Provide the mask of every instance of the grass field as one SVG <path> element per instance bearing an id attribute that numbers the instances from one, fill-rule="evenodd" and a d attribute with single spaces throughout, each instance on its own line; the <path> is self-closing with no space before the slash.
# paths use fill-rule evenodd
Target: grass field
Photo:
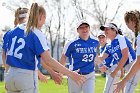
<path id="1" fill-rule="evenodd" d="M 47 84 L 43 83 L 40 82 L 39 85 L 39 93 L 68 93 L 67 81 L 65 78 L 62 85 L 55 85 L 53 81 L 54 80 L 48 80 L 48 83 Z M 104 78 L 101 76 L 97 76 L 96 78 L 96 82 L 95 93 L 103 93 L 103 90 L 105 82 L 105 78 Z M 0 82 L 0 93 L 6 93 L 6 91 L 4 89 L 4 83 L 2 82 Z M 140 83 L 139 83 L 135 91 L 135 93 L 140 93 Z"/>

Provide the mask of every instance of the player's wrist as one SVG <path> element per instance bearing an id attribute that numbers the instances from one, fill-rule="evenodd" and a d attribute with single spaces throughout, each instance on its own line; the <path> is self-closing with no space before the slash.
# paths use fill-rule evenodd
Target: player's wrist
<path id="1" fill-rule="evenodd" d="M 126 77 L 123 77 L 122 82 L 126 83 L 126 82 L 130 80 Z"/>
<path id="2" fill-rule="evenodd" d="M 101 68 L 105 65 L 101 63 L 102 64 L 98 64 L 98 67 Z"/>

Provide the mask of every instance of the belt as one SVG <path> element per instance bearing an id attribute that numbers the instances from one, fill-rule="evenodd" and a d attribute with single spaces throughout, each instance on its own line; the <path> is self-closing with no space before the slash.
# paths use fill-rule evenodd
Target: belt
<path id="1" fill-rule="evenodd" d="M 92 73 L 90 72 L 78 72 L 78 74 L 82 75 L 86 75 Z"/>

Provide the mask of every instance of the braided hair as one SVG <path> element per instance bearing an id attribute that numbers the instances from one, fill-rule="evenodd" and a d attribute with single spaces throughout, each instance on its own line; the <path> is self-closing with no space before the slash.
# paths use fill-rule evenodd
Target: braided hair
<path id="1" fill-rule="evenodd" d="M 140 12 L 136 10 L 132 11 L 130 11 L 125 13 L 124 18 L 126 23 L 130 23 L 128 22 L 131 21 L 135 23 L 135 30 L 134 28 L 135 32 L 134 30 L 135 34 L 135 37 L 137 37 L 139 29 L 140 17 Z"/>

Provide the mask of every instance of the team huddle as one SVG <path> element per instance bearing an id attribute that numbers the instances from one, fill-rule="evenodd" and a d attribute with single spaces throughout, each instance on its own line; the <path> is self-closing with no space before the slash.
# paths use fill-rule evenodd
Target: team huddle
<path id="1" fill-rule="evenodd" d="M 124 18 L 125 22 L 129 29 L 135 33 L 136 39 L 136 52 L 134 49 L 132 44 L 127 37 L 123 35 L 121 29 L 117 25 L 113 23 L 109 23 L 105 25 L 100 26 L 100 30 L 96 38 L 90 34 L 90 24 L 84 20 L 80 20 L 76 26 L 77 32 L 80 35 L 72 40 L 68 41 L 64 47 L 60 60 L 60 62 L 56 61 L 50 54 L 50 49 L 48 45 L 48 42 L 44 34 L 42 33 L 41 28 L 45 22 L 46 16 L 46 12 L 44 8 L 36 3 L 33 3 L 30 9 L 24 8 L 18 8 L 15 13 L 15 20 L 14 22 L 15 26 L 12 30 L 7 31 L 3 38 L 2 54 L 3 62 L 5 69 L 5 87 L 8 93 L 38 93 L 38 77 L 42 82 L 47 82 L 46 76 L 42 74 L 39 70 L 41 63 L 43 67 L 49 72 L 56 84 L 62 84 L 62 76 L 63 74 L 68 76 L 68 93 L 95 93 L 95 65 L 99 65 L 98 66 L 101 72 L 106 73 L 106 83 L 104 88 L 103 93 L 120 93 L 121 89 L 125 93 L 133 93 L 140 77 L 140 70 L 139 72 L 140 66 L 140 51 L 140 33 L 139 35 L 140 27 L 140 12 L 136 10 L 127 12 L 125 13 Z M 69 69 L 65 67 L 66 62 L 70 62 Z M 123 80 L 119 81 L 121 77 Z M 28 12 L 29 12 L 29 16 L 27 17 Z M 124 75 L 126 71 L 127 75 Z M 107 41 L 109 38 L 110 42 Z"/>

